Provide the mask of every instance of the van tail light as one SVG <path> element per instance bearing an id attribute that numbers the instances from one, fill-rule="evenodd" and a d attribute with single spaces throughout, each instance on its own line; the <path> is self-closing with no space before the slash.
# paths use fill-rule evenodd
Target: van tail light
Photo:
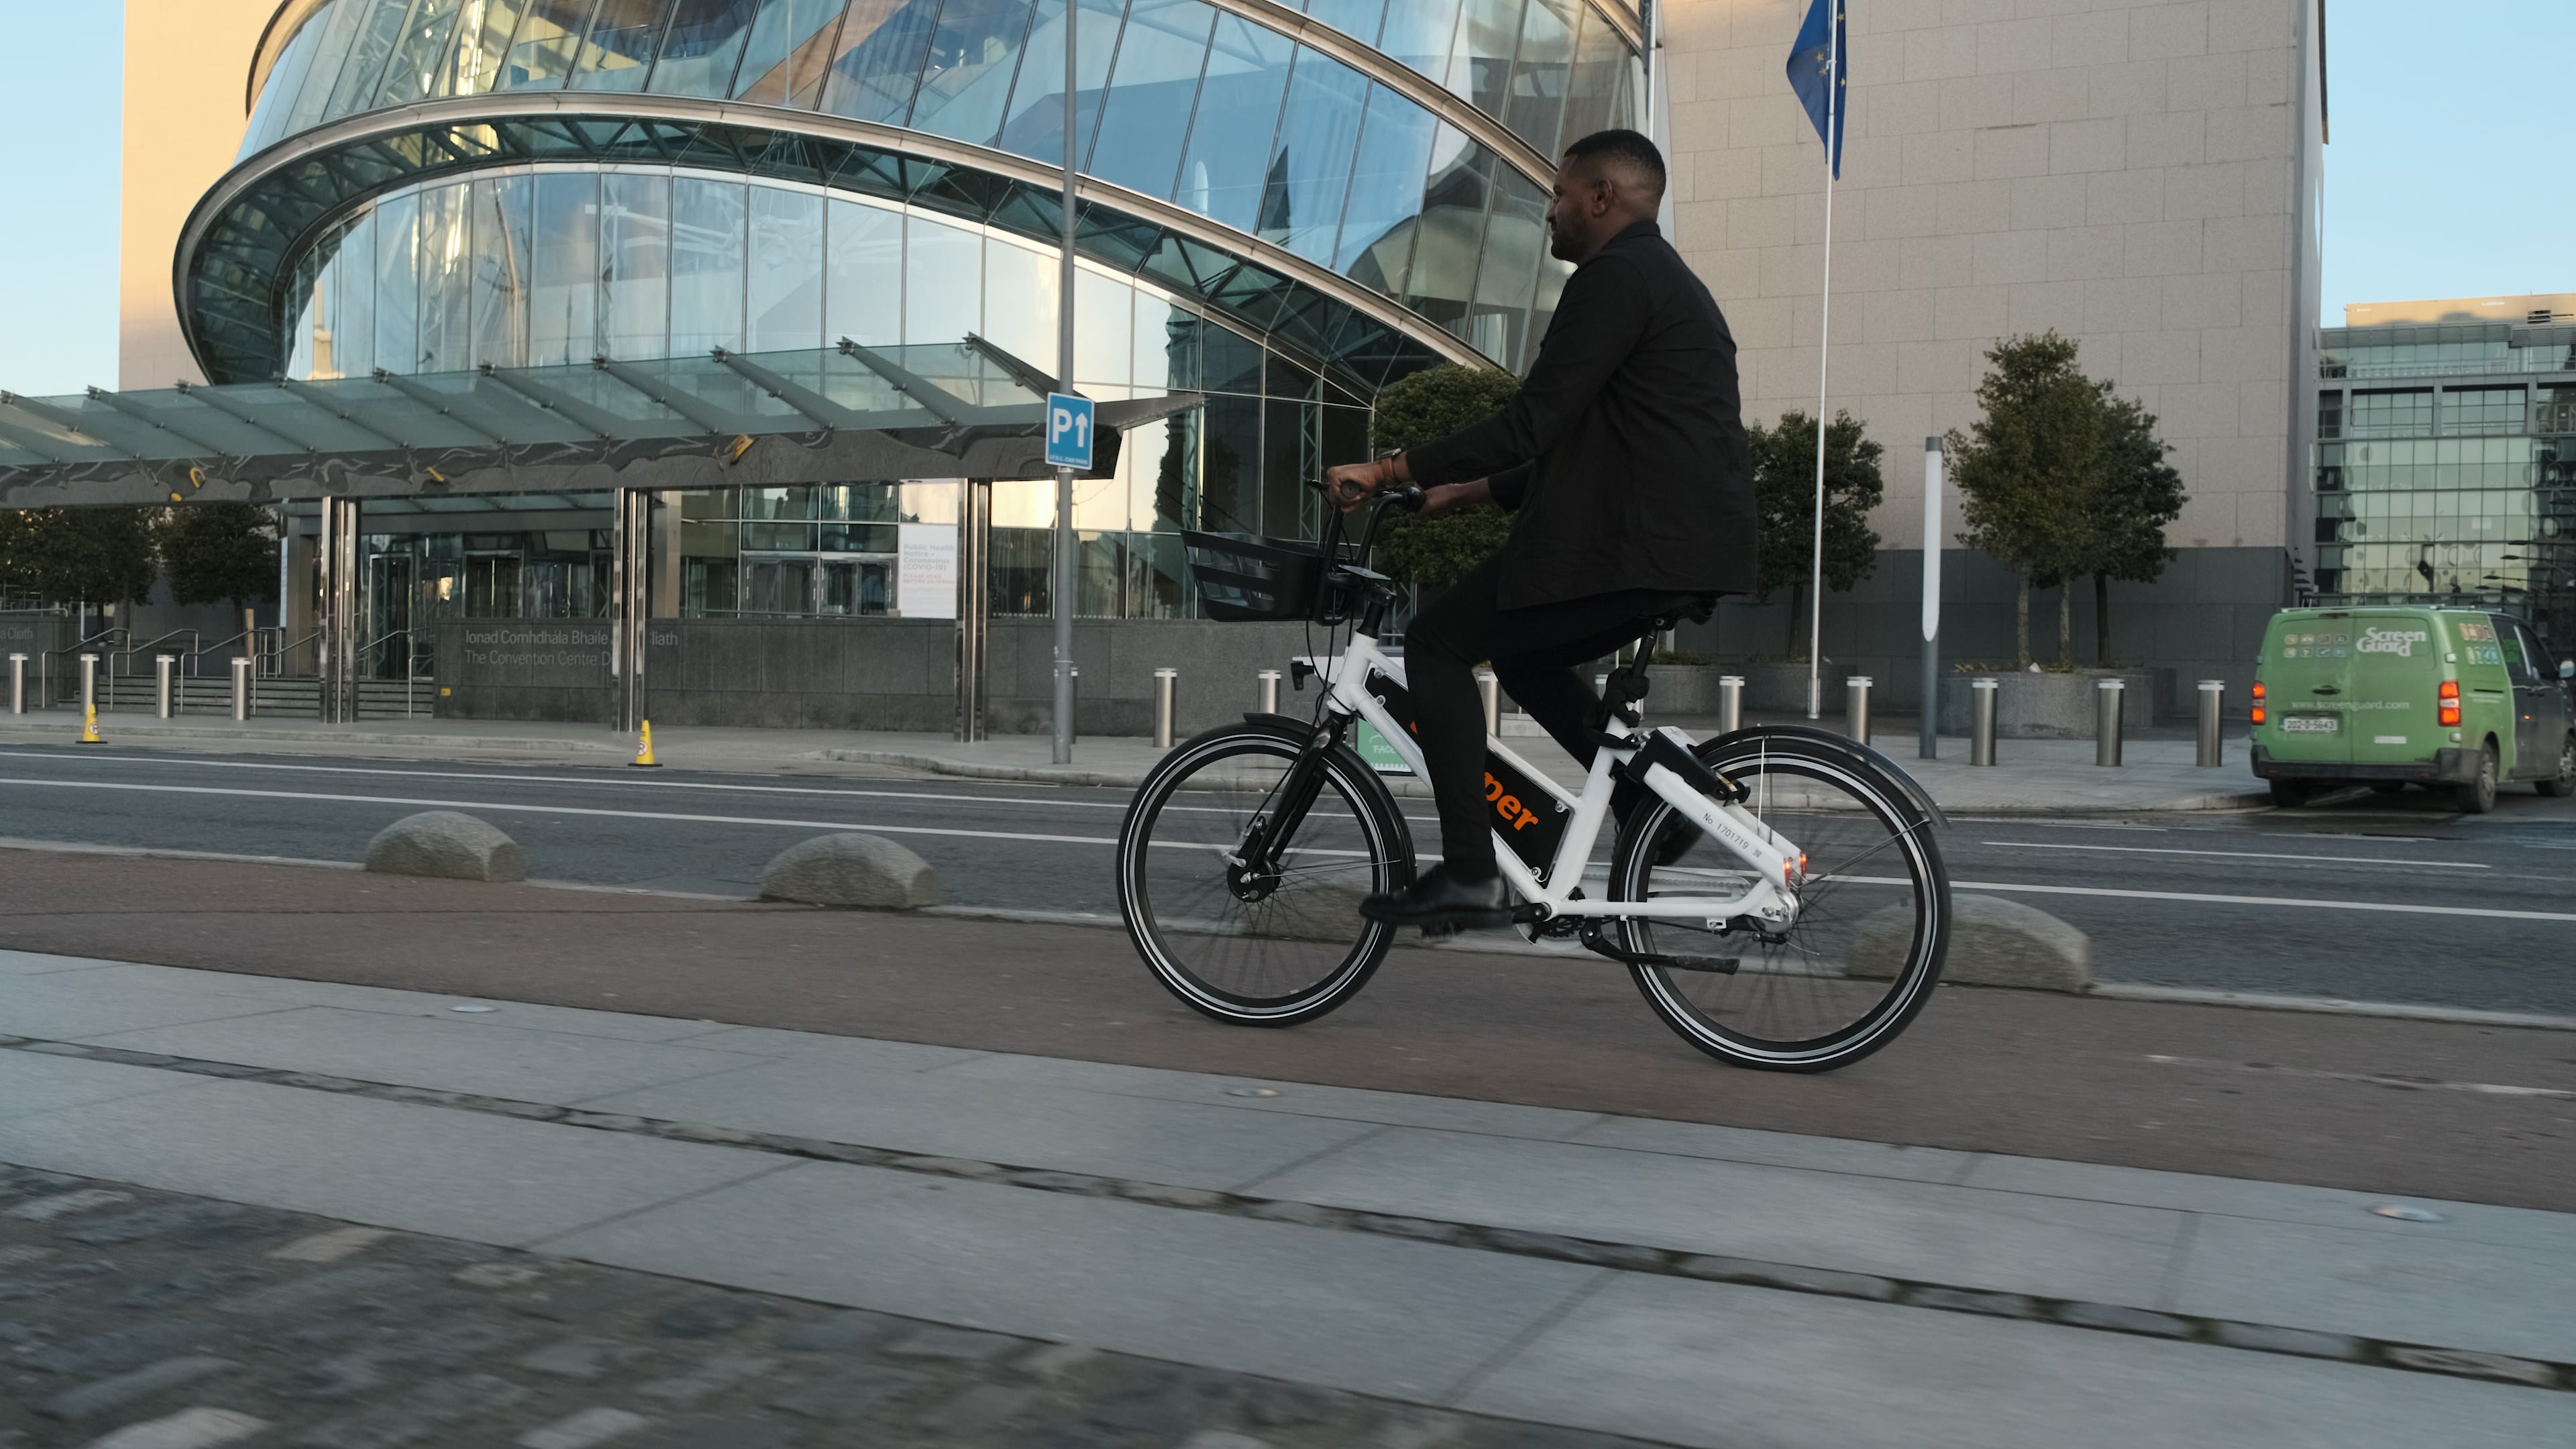
<path id="1" fill-rule="evenodd" d="M 2258 681 L 2252 685 L 2251 695 L 2253 700 L 2250 716 L 2250 723 L 2259 726 L 2266 722 L 2268 714 L 2266 703 L 2266 687 Z"/>
<path id="2" fill-rule="evenodd" d="M 2445 727 L 2458 727 L 2461 722 L 2460 687 L 2456 681 L 2443 681 L 2439 687 L 2438 712 L 2438 725 Z"/>

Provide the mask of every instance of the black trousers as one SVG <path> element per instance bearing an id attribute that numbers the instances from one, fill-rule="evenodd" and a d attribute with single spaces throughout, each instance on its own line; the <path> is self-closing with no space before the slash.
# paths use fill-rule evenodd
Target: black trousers
<path id="1" fill-rule="evenodd" d="M 1574 759 L 1589 764 L 1596 750 L 1586 725 L 1599 696 L 1576 668 L 1639 639 L 1647 621 L 1675 602 L 1673 595 L 1651 590 L 1626 590 L 1509 611 L 1496 606 L 1499 560 L 1488 557 L 1420 612 L 1405 634 L 1404 657 L 1416 728 L 1441 826 L 1443 862 L 1458 879 L 1486 879 L 1497 872 L 1484 792 L 1485 724 L 1473 666 L 1489 661 L 1503 691 L 1538 722 Z"/>

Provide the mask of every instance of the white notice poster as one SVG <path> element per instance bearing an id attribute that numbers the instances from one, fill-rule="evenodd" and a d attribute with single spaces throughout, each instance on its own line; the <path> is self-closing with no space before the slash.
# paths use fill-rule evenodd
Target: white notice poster
<path id="1" fill-rule="evenodd" d="M 897 584 L 894 605 L 902 617 L 952 619 L 957 615 L 958 573 L 958 541 L 957 524 L 898 524 Z"/>

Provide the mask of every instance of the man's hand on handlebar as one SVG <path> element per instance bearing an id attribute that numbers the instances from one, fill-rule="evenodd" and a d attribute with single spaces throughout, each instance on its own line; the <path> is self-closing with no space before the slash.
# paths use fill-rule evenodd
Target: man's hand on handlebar
<path id="1" fill-rule="evenodd" d="M 1480 478 L 1457 484 L 1436 485 L 1424 490 L 1424 500 L 1417 512 L 1424 518 L 1438 517 L 1492 501 L 1489 479 Z"/>
<path id="2" fill-rule="evenodd" d="M 1327 471 L 1325 483 L 1328 494 L 1336 506 L 1345 513 L 1354 511 L 1380 492 L 1407 480 L 1402 458 L 1400 454 L 1391 457 L 1359 463 L 1336 466 Z"/>

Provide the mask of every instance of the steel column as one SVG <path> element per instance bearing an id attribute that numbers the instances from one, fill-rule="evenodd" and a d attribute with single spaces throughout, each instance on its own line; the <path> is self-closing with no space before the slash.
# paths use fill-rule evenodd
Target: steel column
<path id="1" fill-rule="evenodd" d="M 976 479 L 961 484 L 957 625 L 957 739 L 966 743 L 980 743 L 988 739 L 989 691 L 990 536 L 991 532 L 992 481 Z"/>
<path id="2" fill-rule="evenodd" d="M 646 667 L 651 609 L 651 544 L 653 493 L 644 490 L 622 489 L 616 493 L 613 538 L 613 584 L 615 592 L 610 669 L 617 693 L 616 728 L 632 734 L 648 716 Z"/>
<path id="3" fill-rule="evenodd" d="M 346 724 L 357 720 L 358 649 L 361 645 L 359 615 L 359 503 L 354 497 L 336 496 L 323 498 L 317 561 L 320 660 L 318 670 L 319 717 L 325 724 Z"/>

